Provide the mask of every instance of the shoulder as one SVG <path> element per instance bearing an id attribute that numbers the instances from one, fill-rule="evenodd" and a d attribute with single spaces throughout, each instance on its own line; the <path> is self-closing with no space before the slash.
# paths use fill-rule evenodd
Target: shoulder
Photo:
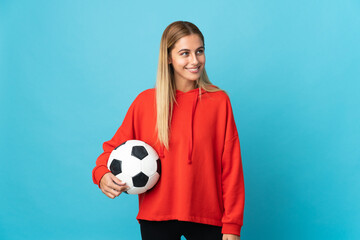
<path id="1" fill-rule="evenodd" d="M 207 94 L 209 94 L 210 98 L 212 98 L 219 102 L 220 103 L 230 103 L 230 99 L 229 95 L 225 90 L 221 89 L 218 87 L 214 85 L 211 85 L 215 88 L 213 89 L 218 89 L 218 91 L 210 92 L 208 90 Z"/>
<path id="2" fill-rule="evenodd" d="M 155 92 L 155 88 L 150 88 L 148 89 L 144 90 L 138 95 L 142 94 L 140 95 L 153 95 Z"/>
<path id="3" fill-rule="evenodd" d="M 148 101 L 153 99 L 155 95 L 155 88 L 149 88 L 151 89 L 147 89 L 140 92 L 137 96 L 134 101 L 137 102 L 141 102 L 141 103 L 145 102 L 149 102 Z"/>

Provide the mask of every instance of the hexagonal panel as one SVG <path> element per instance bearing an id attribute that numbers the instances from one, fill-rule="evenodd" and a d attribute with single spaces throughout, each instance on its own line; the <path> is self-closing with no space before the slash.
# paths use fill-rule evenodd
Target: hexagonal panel
<path id="1" fill-rule="evenodd" d="M 113 150 L 117 150 L 120 146 L 124 145 L 127 141 L 126 141 L 122 143 Z"/>
<path id="2" fill-rule="evenodd" d="M 120 174 L 116 176 L 116 177 L 122 181 L 123 182 L 125 182 L 128 187 L 132 188 L 134 187 L 133 185 L 132 178 L 129 176 L 123 173 Z M 124 192 L 128 194 L 128 192 L 126 191 Z"/>
<path id="3" fill-rule="evenodd" d="M 154 159 L 150 156 L 145 158 L 141 161 L 142 168 L 141 166 L 141 168 L 142 172 L 148 176 L 150 176 L 154 174 L 157 170 L 157 165 L 155 161 L 154 163 Z"/>
<path id="4" fill-rule="evenodd" d="M 141 160 L 138 159 L 134 157 L 130 157 L 122 162 L 122 171 L 128 175 L 130 176 L 134 176 L 139 173 L 141 172 Z"/>
<path id="5" fill-rule="evenodd" d="M 160 177 L 160 175 L 156 172 L 154 175 L 150 176 L 146 186 L 146 189 L 149 190 L 155 186 L 155 185 L 158 181 Z"/>

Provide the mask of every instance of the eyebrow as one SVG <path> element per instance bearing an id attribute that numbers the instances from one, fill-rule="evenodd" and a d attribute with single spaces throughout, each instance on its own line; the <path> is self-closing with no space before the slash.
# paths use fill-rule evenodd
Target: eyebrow
<path id="1" fill-rule="evenodd" d="M 188 49 L 182 49 L 177 52 L 186 51 L 191 51 Z M 199 47 L 195 50 L 201 49 L 199 48 L 204 48 L 205 50 L 205 47 L 203 46 Z"/>

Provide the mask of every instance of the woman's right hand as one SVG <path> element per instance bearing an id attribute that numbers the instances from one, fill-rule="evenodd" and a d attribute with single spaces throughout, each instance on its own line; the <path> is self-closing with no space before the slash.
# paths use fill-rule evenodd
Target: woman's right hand
<path id="1" fill-rule="evenodd" d="M 108 172 L 101 178 L 100 183 L 100 188 L 105 195 L 113 199 L 118 196 L 123 192 L 129 189 L 125 182 L 123 182 L 110 172 Z"/>

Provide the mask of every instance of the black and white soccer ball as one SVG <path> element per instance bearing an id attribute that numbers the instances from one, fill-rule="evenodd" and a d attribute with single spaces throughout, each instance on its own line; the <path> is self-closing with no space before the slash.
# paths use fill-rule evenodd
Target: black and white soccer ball
<path id="1" fill-rule="evenodd" d="M 129 140 L 116 147 L 110 154 L 107 165 L 108 169 L 118 178 L 129 186 L 129 190 L 124 191 L 129 194 L 140 194 L 152 189 L 160 178 L 161 170 L 161 163 L 158 154 L 151 146 L 144 142 L 139 140 Z"/>

